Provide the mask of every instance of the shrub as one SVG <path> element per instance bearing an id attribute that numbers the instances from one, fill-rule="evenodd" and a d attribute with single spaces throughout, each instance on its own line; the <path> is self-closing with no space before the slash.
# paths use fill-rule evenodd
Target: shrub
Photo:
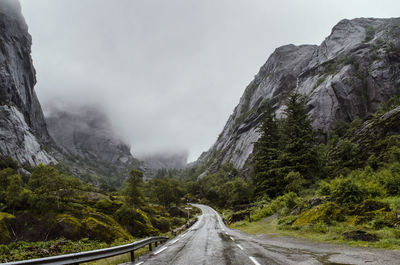
<path id="1" fill-rule="evenodd" d="M 367 194 L 365 190 L 361 187 L 359 183 L 349 177 L 345 178 L 341 176 L 342 177 L 335 178 L 329 182 L 322 181 L 320 185 L 319 193 L 322 195 L 328 195 L 332 201 L 342 204 L 354 203 L 358 203 L 365 199 Z"/>
<path id="2" fill-rule="evenodd" d="M 293 210 L 298 207 L 301 208 L 305 208 L 306 206 L 305 202 L 301 198 L 297 196 L 297 194 L 293 192 L 290 192 L 278 197 L 270 203 L 266 205 L 258 211 L 252 215 L 252 219 L 256 221 L 261 219 L 261 218 L 269 216 L 275 214 L 273 213 L 277 213 L 281 215 L 287 215 Z"/>
<path id="3" fill-rule="evenodd" d="M 373 39 L 375 35 L 375 31 L 373 27 L 372 26 L 368 26 L 365 30 L 365 37 L 364 41 L 367 42 Z"/>
<path id="4" fill-rule="evenodd" d="M 292 192 L 298 194 L 304 189 L 305 181 L 304 177 L 298 172 L 294 172 L 292 171 L 285 176 L 285 180 L 288 184 L 287 183 L 286 189 L 288 192 Z"/>

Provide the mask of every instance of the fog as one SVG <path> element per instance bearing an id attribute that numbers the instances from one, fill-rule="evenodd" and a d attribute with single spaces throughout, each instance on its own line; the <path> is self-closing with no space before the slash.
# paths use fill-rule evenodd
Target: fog
<path id="1" fill-rule="evenodd" d="M 99 105 L 107 114 L 115 128 L 132 147 L 132 154 L 137 157 L 158 153 L 187 152 L 191 161 L 195 159 L 213 144 L 247 85 L 274 49 L 285 44 L 320 44 L 330 32 L 332 27 L 343 18 L 368 17 L 393 17 L 399 15 L 400 4 L 398 0 L 360 1 L 283 0 L 279 1 L 265 0 L 153 0 L 19 0 L 33 39 L 32 55 L 37 73 L 38 82 L 35 88 L 44 110 L 48 114 L 54 105 L 68 110 L 87 105 Z"/>

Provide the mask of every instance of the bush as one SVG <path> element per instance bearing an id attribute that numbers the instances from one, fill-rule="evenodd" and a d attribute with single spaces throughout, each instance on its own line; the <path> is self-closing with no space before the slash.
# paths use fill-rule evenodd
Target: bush
<path id="1" fill-rule="evenodd" d="M 298 197 L 296 193 L 292 192 L 290 192 L 278 197 L 270 203 L 266 205 L 258 211 L 252 215 L 252 219 L 256 221 L 261 219 L 261 218 L 269 216 L 275 214 L 273 213 L 277 213 L 283 216 L 288 214 L 297 207 L 301 209 L 306 207 L 306 204 L 302 198 Z"/>
<path id="2" fill-rule="evenodd" d="M 320 187 L 319 192 L 322 195 L 328 195 L 332 201 L 342 204 L 354 203 L 358 203 L 365 199 L 367 194 L 365 190 L 356 181 L 349 177 L 345 178 L 343 177 L 335 178 L 329 182 L 324 181 L 320 183 Z"/>
<path id="3" fill-rule="evenodd" d="M 294 172 L 292 171 L 285 176 L 285 180 L 288 184 L 287 183 L 286 190 L 289 192 L 293 192 L 297 194 L 299 194 L 304 188 L 305 182 L 306 184 L 304 177 L 298 172 Z"/>
<path id="4" fill-rule="evenodd" d="M 373 39 L 375 34 L 375 31 L 373 27 L 372 26 L 368 26 L 365 30 L 365 37 L 364 41 L 367 42 Z"/>

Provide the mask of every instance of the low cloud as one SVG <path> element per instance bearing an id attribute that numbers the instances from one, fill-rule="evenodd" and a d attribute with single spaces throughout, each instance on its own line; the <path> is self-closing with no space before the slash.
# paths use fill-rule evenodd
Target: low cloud
<path id="1" fill-rule="evenodd" d="M 22 8 L 33 38 L 33 57 L 38 79 L 36 90 L 46 113 L 51 111 L 50 105 L 68 106 L 75 104 L 84 106 L 94 104 L 103 109 L 116 129 L 132 146 L 133 153 L 138 156 L 166 152 L 188 152 L 189 160 L 193 160 L 213 144 L 248 83 L 275 48 L 284 44 L 320 43 L 340 19 L 364 16 L 389 17 L 399 15 L 395 12 L 400 9 L 399 1 L 316 1 L 270 1 L 252 0 L 248 1 L 180 0 L 137 1 L 123 0 L 116 1 L 102 0 L 21 0 Z"/>

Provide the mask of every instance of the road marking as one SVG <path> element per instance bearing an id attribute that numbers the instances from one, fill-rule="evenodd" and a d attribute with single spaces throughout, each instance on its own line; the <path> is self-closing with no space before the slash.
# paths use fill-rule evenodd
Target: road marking
<path id="1" fill-rule="evenodd" d="M 233 237 L 230 237 L 231 240 L 234 241 Z"/>
<path id="2" fill-rule="evenodd" d="M 235 244 L 242 250 L 244 250 L 242 246 L 238 244 Z"/>
<path id="3" fill-rule="evenodd" d="M 154 251 L 154 255 L 156 255 L 167 249 L 167 247 L 163 247 L 163 248 L 155 252 Z"/>
<path id="4" fill-rule="evenodd" d="M 140 265 L 144 263 L 143 261 L 141 262 L 134 264 L 136 265 Z"/>
<path id="5" fill-rule="evenodd" d="M 173 244 L 177 242 L 180 238 L 178 238 L 170 242 L 170 244 Z"/>
<path id="6" fill-rule="evenodd" d="M 262 265 L 253 257 L 249 256 L 250 260 L 256 265 Z"/>

